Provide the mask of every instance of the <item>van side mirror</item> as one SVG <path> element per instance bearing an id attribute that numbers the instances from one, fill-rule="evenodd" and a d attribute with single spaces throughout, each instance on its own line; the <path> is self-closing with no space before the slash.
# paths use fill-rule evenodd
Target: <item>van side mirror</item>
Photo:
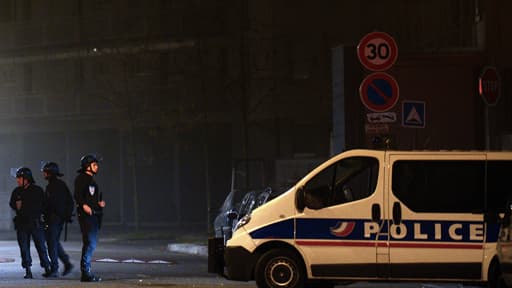
<path id="1" fill-rule="evenodd" d="M 303 212 L 305 207 L 305 196 L 304 187 L 302 186 L 298 188 L 297 187 L 295 201 L 296 207 L 299 212 Z"/>

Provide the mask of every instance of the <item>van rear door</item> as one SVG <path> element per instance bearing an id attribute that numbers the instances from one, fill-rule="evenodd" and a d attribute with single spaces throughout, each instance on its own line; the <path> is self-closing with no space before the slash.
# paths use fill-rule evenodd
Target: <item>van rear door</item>
<path id="1" fill-rule="evenodd" d="M 390 277 L 397 279 L 456 279 L 477 280 L 481 278 L 485 230 L 484 220 L 485 162 L 485 155 L 476 153 L 430 153 L 426 152 L 410 153 L 390 152 L 388 161 L 391 171 L 387 177 L 391 177 L 387 207 L 389 224 L 389 243 Z"/>

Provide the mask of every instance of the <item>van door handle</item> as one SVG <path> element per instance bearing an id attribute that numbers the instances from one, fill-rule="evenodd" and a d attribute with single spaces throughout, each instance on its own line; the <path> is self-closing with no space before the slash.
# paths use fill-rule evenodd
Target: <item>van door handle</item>
<path id="1" fill-rule="evenodd" d="M 397 225 L 401 223 L 402 218 L 401 211 L 401 207 L 399 202 L 394 202 L 393 207 L 393 224 Z"/>
<path id="2" fill-rule="evenodd" d="M 372 205 L 372 220 L 373 222 L 377 222 L 380 221 L 381 217 L 380 205 L 375 203 L 375 204 Z"/>

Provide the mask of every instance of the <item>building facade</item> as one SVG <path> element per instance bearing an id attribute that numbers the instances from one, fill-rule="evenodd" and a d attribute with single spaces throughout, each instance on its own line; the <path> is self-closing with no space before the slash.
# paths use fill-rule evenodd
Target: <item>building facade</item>
<path id="1" fill-rule="evenodd" d="M 279 191 L 300 176 L 306 168 L 343 149 L 373 147 L 375 136 L 391 137 L 394 147 L 402 149 L 484 149 L 487 126 L 492 149 L 510 148 L 512 131 L 510 83 L 512 66 L 510 29 L 505 20 L 512 5 L 505 0 L 381 1 L 319 1 L 145 0 L 0 0 L 0 172 L 0 194 L 6 200 L 16 183 L 9 171 L 24 164 L 37 172 L 42 161 L 52 160 L 60 164 L 70 188 L 83 153 L 98 153 L 103 159 L 98 179 L 109 207 L 104 221 L 113 225 L 209 225 L 229 191 L 236 189 L 241 192 L 270 185 Z M 399 58 L 389 72 L 400 83 L 400 98 L 426 102 L 427 116 L 425 128 L 409 129 L 401 127 L 397 120 L 384 135 L 366 130 L 367 111 L 359 99 L 358 88 L 367 73 L 354 55 L 359 39 L 371 31 L 385 31 L 394 37 L 399 47 Z M 501 71 L 502 95 L 496 106 L 486 108 L 475 87 L 480 70 L 489 64 Z M 11 212 L 7 205 L 0 210 L 3 228 L 10 228 Z M 400 115 L 400 101 L 393 111 Z M 41 186 L 45 182 L 40 175 L 36 179 Z M 336 51 L 345 51 L 342 57 L 336 57 Z M 489 116 L 485 123 L 485 108 Z"/>

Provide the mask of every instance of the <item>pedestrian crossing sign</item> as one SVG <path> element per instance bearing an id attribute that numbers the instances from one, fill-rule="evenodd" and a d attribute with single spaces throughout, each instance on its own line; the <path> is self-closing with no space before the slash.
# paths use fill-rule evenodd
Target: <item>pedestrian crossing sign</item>
<path id="1" fill-rule="evenodd" d="M 402 102 L 402 126 L 410 128 L 425 128 L 426 124 L 425 113 L 425 101 L 410 101 L 406 100 Z"/>

